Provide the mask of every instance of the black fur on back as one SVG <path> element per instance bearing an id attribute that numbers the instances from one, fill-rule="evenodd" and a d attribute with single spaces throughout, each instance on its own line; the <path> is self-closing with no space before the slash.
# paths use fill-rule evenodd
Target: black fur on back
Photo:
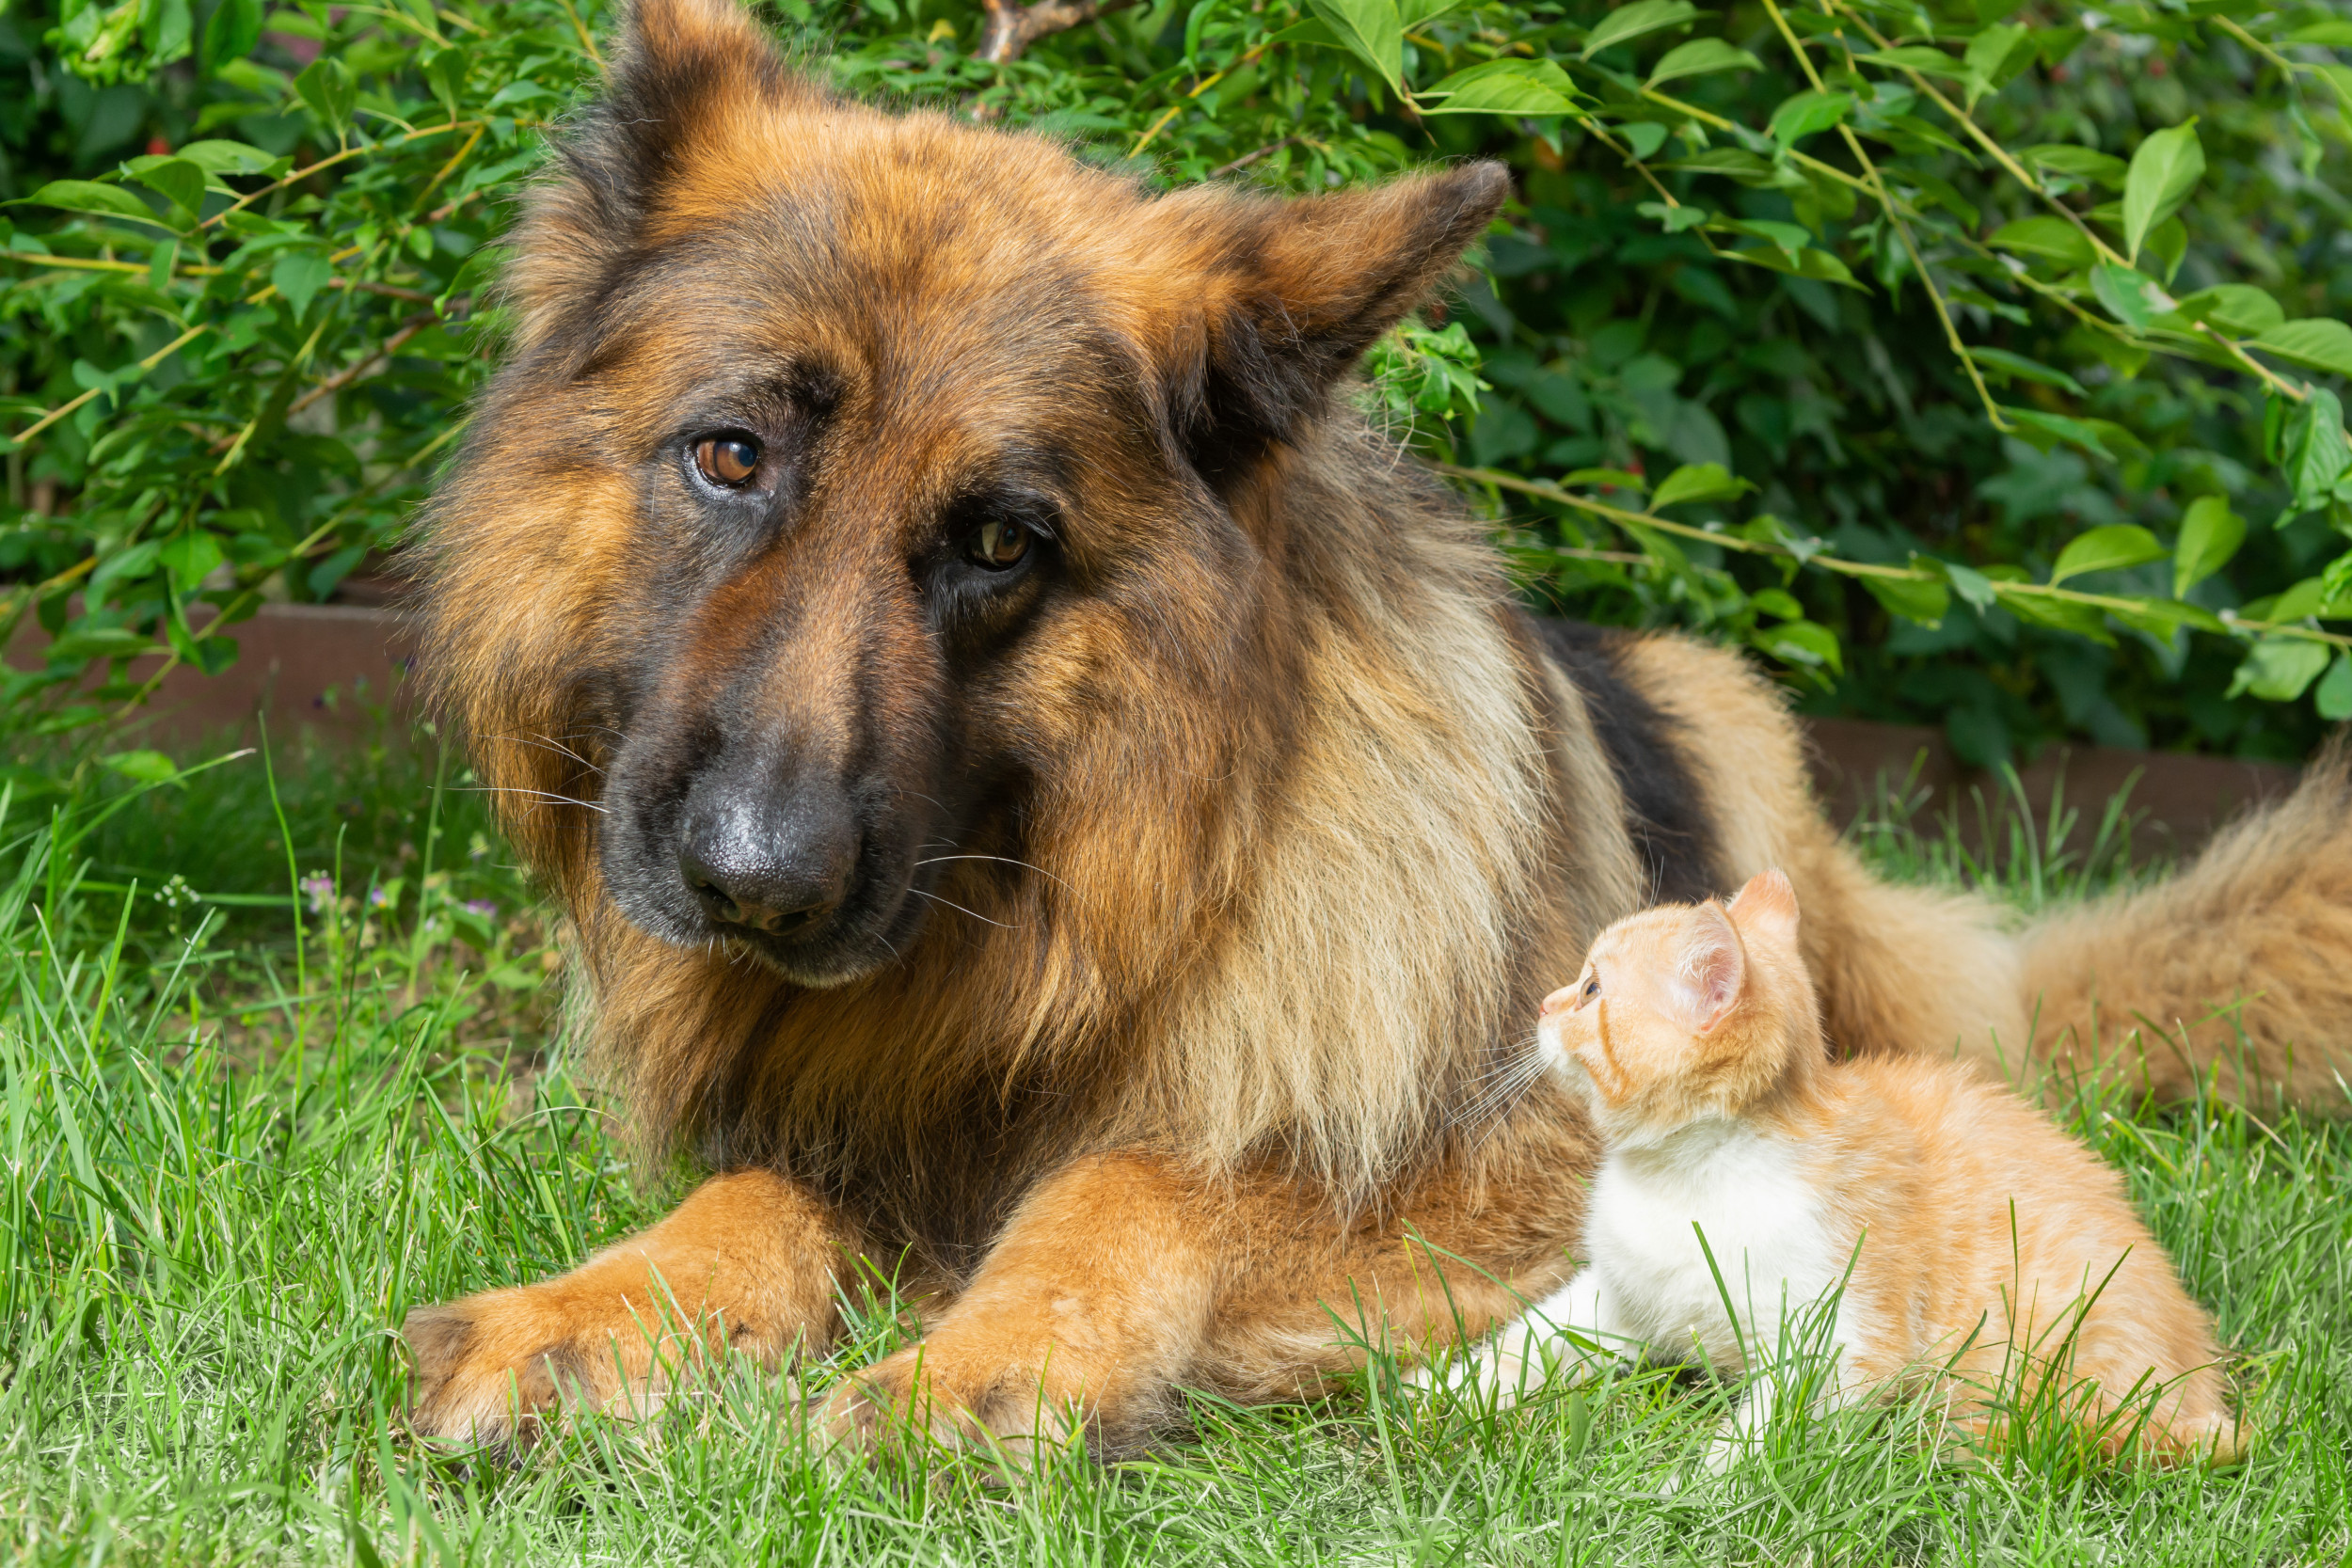
<path id="1" fill-rule="evenodd" d="M 1537 617 L 1534 620 L 1543 646 L 1580 691 L 1625 798 L 1628 829 L 1643 863 L 1646 893 L 1654 902 L 1697 903 L 1717 893 L 1725 882 L 1720 847 L 1696 780 L 1683 755 L 1693 740 L 1681 724 L 1650 703 L 1631 683 L 1621 666 L 1629 633 L 1587 624 Z"/>

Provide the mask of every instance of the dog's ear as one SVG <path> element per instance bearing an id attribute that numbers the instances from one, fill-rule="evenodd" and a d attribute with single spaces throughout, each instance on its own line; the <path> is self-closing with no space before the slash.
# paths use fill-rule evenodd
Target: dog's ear
<path id="1" fill-rule="evenodd" d="M 1170 422 L 1192 461 L 1214 482 L 1249 462 L 1271 442 L 1291 440 L 1322 411 L 1330 389 L 1376 339 L 1429 296 L 1469 245 L 1481 236 L 1509 192 L 1504 166 L 1489 162 L 1406 177 L 1376 187 L 1285 200 L 1235 198 L 1221 190 L 1202 189 L 1151 204 L 1147 225 L 1166 245 L 1160 257 L 1184 257 L 1191 300 L 1176 299 L 1167 395 Z"/>
<path id="2" fill-rule="evenodd" d="M 516 310 L 517 346 L 526 352 L 556 336 L 573 358 L 592 350 L 599 296 L 658 215 L 690 216 L 697 206 L 723 202 L 729 188 L 723 164 L 754 157 L 781 108 L 820 102 L 824 92 L 793 72 L 767 32 L 737 0 L 634 0 L 626 10 L 599 96 L 557 145 L 558 158 L 516 233 L 503 290 Z"/>

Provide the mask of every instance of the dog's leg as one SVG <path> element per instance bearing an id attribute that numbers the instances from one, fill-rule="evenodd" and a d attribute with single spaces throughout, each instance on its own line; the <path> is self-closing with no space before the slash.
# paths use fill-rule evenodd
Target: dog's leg
<path id="1" fill-rule="evenodd" d="M 1180 1417 L 1176 1389 L 1188 1386 L 1252 1402 L 1313 1396 L 1390 1343 L 1412 1354 L 1421 1344 L 1479 1335 L 1559 1286 L 1572 1271 L 1561 1240 L 1576 1234 L 1583 1208 L 1581 1127 L 1548 1125 L 1490 1142 L 1519 1156 L 1510 1180 L 1445 1164 L 1375 1221 L 1345 1222 L 1327 1193 L 1311 1183 L 1263 1174 L 1202 1179 L 1140 1153 L 1089 1157 L 1047 1179 L 1019 1208 L 966 1291 L 930 1325 L 926 1339 L 858 1373 L 833 1395 L 825 1418 L 836 1437 L 858 1448 L 885 1445 L 917 1433 L 958 1445 L 995 1447 L 1019 1463 L 1036 1447 L 1085 1436 L 1099 1453 L 1120 1453 Z"/>
<path id="2" fill-rule="evenodd" d="M 528 1446 L 547 1410 L 564 1401 L 644 1414 L 660 1405 L 681 1368 L 732 1346 L 774 1366 L 799 1347 L 822 1348 L 838 1329 L 834 1283 L 857 1247 L 857 1233 L 842 1215 L 793 1182 L 766 1170 L 743 1170 L 709 1179 L 663 1220 L 557 1278 L 411 1311 L 402 1329 L 413 1359 L 412 1422 L 428 1438 Z"/>
<path id="3" fill-rule="evenodd" d="M 888 1446 L 919 1432 L 951 1444 L 997 1449 L 1020 1462 L 1039 1444 L 1057 1445 L 1084 1433 L 1113 1449 L 1162 1422 L 1173 1382 L 1195 1361 L 1212 1315 L 1229 1227 L 1217 1223 L 1216 1204 L 1203 1184 L 1146 1155 L 1110 1154 L 1080 1160 L 1041 1182 L 1014 1213 L 967 1288 L 929 1325 L 925 1339 L 857 1373 L 832 1395 L 824 1418 L 835 1437 L 854 1447 Z"/>

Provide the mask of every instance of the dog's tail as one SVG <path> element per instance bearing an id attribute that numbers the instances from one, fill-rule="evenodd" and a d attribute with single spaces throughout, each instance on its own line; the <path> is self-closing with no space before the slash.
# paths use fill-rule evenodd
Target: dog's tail
<path id="1" fill-rule="evenodd" d="M 2249 1103 L 2283 1098 L 2309 1110 L 2352 1111 L 2352 737 L 2339 736 L 2312 765 L 2294 796 L 2225 830 L 2182 874 L 2145 889 L 2113 895 L 2039 924 L 2025 934 L 2025 1004 L 2035 1020 L 2036 1056 L 2058 1072 L 2096 1065 L 2151 1088 L 2162 1099 L 2184 1099 L 2209 1073 L 2224 1097 Z"/>

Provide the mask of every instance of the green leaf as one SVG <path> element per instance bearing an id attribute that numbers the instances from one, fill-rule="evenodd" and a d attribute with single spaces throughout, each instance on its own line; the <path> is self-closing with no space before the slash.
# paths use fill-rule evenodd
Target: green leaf
<path id="1" fill-rule="evenodd" d="M 1943 51 L 1928 45 L 1907 45 L 1885 51 L 1857 55 L 1855 58 L 1894 69 L 1964 80 L 1968 73 L 1964 65 Z"/>
<path id="2" fill-rule="evenodd" d="M 1774 110 L 1769 125 L 1770 134 L 1781 146 L 1789 147 L 1809 135 L 1833 128 L 1846 118 L 1855 105 L 1851 93 L 1808 91 L 1790 96 Z"/>
<path id="3" fill-rule="evenodd" d="M 2012 24 L 1988 27 L 1970 41 L 1963 59 L 1966 87 L 1966 106 L 1973 109 L 1983 96 L 2004 86 L 2034 57 L 2030 28 Z M 2015 70 L 2009 69 L 2012 58 L 2016 60 Z"/>
<path id="4" fill-rule="evenodd" d="M 2328 664 L 2329 649 L 2326 644 L 2299 638 L 2266 637 L 2256 643 L 2236 671 L 2226 695 L 2233 698 L 2246 693 L 2267 701 L 2289 702 L 2297 699 Z"/>
<path id="5" fill-rule="evenodd" d="M 303 101 L 339 135 L 342 132 L 356 100 L 356 86 L 348 70 L 333 55 L 322 55 L 295 78 L 294 88 Z"/>
<path id="6" fill-rule="evenodd" d="M 101 758 L 102 765 L 109 770 L 140 783 L 165 784 L 179 776 L 180 770 L 173 759 L 161 751 L 137 750 L 113 753 Z"/>
<path id="7" fill-rule="evenodd" d="M 2090 270 L 2093 293 L 2113 317 L 2137 329 L 2144 329 L 2158 316 L 2175 309 L 2176 303 L 2154 280 L 2130 267 L 2102 261 Z"/>
<path id="8" fill-rule="evenodd" d="M 145 651 L 150 645 L 148 640 L 124 627 L 103 626 L 70 630 L 55 639 L 42 653 L 44 657 L 51 665 L 72 665 L 96 658 L 126 657 Z"/>
<path id="9" fill-rule="evenodd" d="M 296 320 L 306 315 L 310 303 L 327 284 L 332 275 L 332 267 L 326 258 L 313 250 L 287 251 L 275 264 L 270 275 L 271 281 L 293 308 Z"/>
<path id="10" fill-rule="evenodd" d="M 1580 113 L 1575 100 L 1581 96 L 1561 67 L 1549 60 L 1498 59 L 1452 74 L 1418 96 L 1445 100 L 1438 105 L 1421 104 L 1422 115 L 1484 113 L 1539 118 L 1550 118 Z"/>
<path id="11" fill-rule="evenodd" d="M 2002 226 L 1990 236 L 1988 243 L 1998 248 L 2056 262 L 2063 269 L 2071 270 L 2090 266 L 2096 254 L 2089 239 L 2074 225 L 2055 216 L 2042 215 L 2025 218 Z"/>
<path id="12" fill-rule="evenodd" d="M 1867 292 L 1837 257 L 1818 248 L 1807 248 L 1792 259 L 1775 245 L 1764 248 L 1722 252 L 1726 259 L 1761 266 L 1777 272 Z"/>
<path id="13" fill-rule="evenodd" d="M 194 529 L 177 535 L 164 545 L 157 558 L 170 575 L 174 586 L 183 595 L 199 591 L 204 578 L 222 563 L 224 556 L 219 540 L 214 533 L 200 529 Z"/>
<path id="14" fill-rule="evenodd" d="M 2250 346 L 2292 362 L 2328 373 L 2352 377 L 2352 326 L 2332 318 L 2309 318 L 2287 322 L 2263 332 Z"/>
<path id="15" fill-rule="evenodd" d="M 1894 615 L 1933 627 L 1940 625 L 1949 609 L 1950 590 L 1945 582 L 1865 576 L 1860 579 L 1866 589 Z"/>
<path id="16" fill-rule="evenodd" d="M 1624 470 L 1605 467 L 1587 467 L 1575 470 L 1564 476 L 1558 483 L 1562 487 L 1600 486 L 1628 490 L 1639 493 L 1648 488 L 1643 476 Z"/>
<path id="17" fill-rule="evenodd" d="M 1402 81 L 1402 24 L 1394 0 L 1308 0 L 1315 14 L 1325 21 L 1347 49 L 1373 69 L 1381 82 L 1397 88 Z"/>
<path id="18" fill-rule="evenodd" d="M 1979 611 L 1992 609 L 1995 601 L 1995 593 L 1991 579 L 1982 573 L 1963 564 L 1945 562 L 1942 567 L 1953 590 L 1965 602 Z"/>
<path id="19" fill-rule="evenodd" d="M 1756 489 L 1752 483 L 1735 476 L 1721 465 L 1710 462 L 1678 467 L 1657 488 L 1650 498 L 1650 510 L 1659 511 L 1675 504 L 1732 499 Z"/>
<path id="20" fill-rule="evenodd" d="M 2177 300 L 2174 312 L 2188 323 L 2206 322 L 2235 335 L 2253 336 L 2266 332 L 2283 324 L 2284 313 L 2274 298 L 2260 288 L 2244 284 L 2221 284 L 2200 290 Z"/>
<path id="21" fill-rule="evenodd" d="M 2324 577 L 2303 578 L 2273 599 L 2259 619 L 2283 624 L 2296 622 L 2321 613 L 2328 608 L 2329 597 Z"/>
<path id="22" fill-rule="evenodd" d="M 1647 201 L 1637 204 L 1637 213 L 1661 223 L 1668 233 L 1677 233 L 1707 224 L 1713 215 L 1706 209 L 1690 205 L 1668 207 L 1662 202 Z"/>
<path id="23" fill-rule="evenodd" d="M 2092 606 L 2029 594 L 2009 594 L 2001 595 L 2001 605 L 2021 619 L 2068 632 L 2105 645 L 2113 645 L 2115 640 L 2107 629 L 2104 613 Z"/>
<path id="24" fill-rule="evenodd" d="M 1784 661 L 1808 668 L 1825 668 L 1834 673 L 1842 673 L 1842 652 L 1836 635 L 1829 628 L 1809 621 L 1791 621 L 1760 630 L 1754 635 L 1754 646 Z"/>
<path id="25" fill-rule="evenodd" d="M 175 155 L 193 163 L 209 173 L 216 175 L 257 175 L 267 171 L 277 159 L 260 149 L 239 142 L 216 139 L 206 139 L 189 143 L 178 150 Z"/>
<path id="26" fill-rule="evenodd" d="M 2073 377 L 2064 372 L 2017 354 L 1995 348 L 1972 346 L 1967 353 L 1982 367 L 1988 367 L 2009 375 L 2064 389 L 2078 397 L 2088 396 L 2087 390 Z"/>
<path id="27" fill-rule="evenodd" d="M 1622 7 L 1609 13 L 1593 27 L 1578 57 L 1588 60 L 1604 48 L 1696 19 L 1704 13 L 1685 0 L 1637 0 L 1636 4 Z"/>
<path id="28" fill-rule="evenodd" d="M 2174 596 L 2184 598 L 2191 587 L 2215 574 L 2233 558 L 2247 535 L 2247 523 L 2233 512 L 2224 497 L 2207 495 L 2197 499 L 2187 507 L 2174 551 Z"/>
<path id="29" fill-rule="evenodd" d="M 1398 0 L 1397 6 L 1401 25 L 1407 30 L 1448 14 L 1465 5 L 1469 0 Z"/>
<path id="30" fill-rule="evenodd" d="M 1657 63 L 1645 86 L 1653 89 L 1663 83 L 1687 77 L 1738 69 L 1759 70 L 1762 63 L 1755 56 L 1718 39 L 1709 38 L 1691 40 L 1669 52 Z"/>
<path id="31" fill-rule="evenodd" d="M 92 214 L 129 218 L 167 230 L 171 228 L 135 195 L 117 185 L 72 180 L 50 182 L 21 201 Z"/>
<path id="32" fill-rule="evenodd" d="M 2287 34 L 2280 41 L 2290 44 L 2333 47 L 2352 47 L 2352 21 L 2330 20 L 2299 27 Z"/>
<path id="33" fill-rule="evenodd" d="M 2096 528 L 2072 540 L 2060 553 L 2048 582 L 2054 587 L 2074 577 L 2091 572 L 2119 569 L 2163 559 L 2169 553 L 2150 531 L 2136 525 L 2119 524 Z"/>
<path id="34" fill-rule="evenodd" d="M 2333 392 L 2316 388 L 2287 415 L 2281 436 L 2280 467 L 2293 493 L 2280 522 L 2326 505 L 2352 464 L 2352 447 L 2347 447 L 2341 405 Z"/>
<path id="35" fill-rule="evenodd" d="M 2326 676 L 2314 693 L 2315 705 L 2321 718 L 2331 722 L 2352 718 L 2352 653 L 2339 653 Z"/>
<path id="36" fill-rule="evenodd" d="M 2143 140 L 2131 160 L 2124 187 L 2122 224 L 2126 259 L 2135 261 L 2150 230 L 2182 206 L 2204 171 L 2205 160 L 2193 118 L 2177 126 L 2152 134 Z"/>
<path id="37" fill-rule="evenodd" d="M 199 51 L 199 71 L 208 77 L 215 73 L 226 64 L 246 59 L 259 40 L 262 24 L 262 0 L 221 0 L 205 26 Z"/>
<path id="38" fill-rule="evenodd" d="M 2128 166 L 2123 160 L 2090 149 L 2070 144 L 2043 144 L 2025 150 L 2024 159 L 2037 168 L 2081 182 L 2097 183 L 2112 189 L 2121 189 L 2124 183 Z"/>
<path id="39" fill-rule="evenodd" d="M 190 160 L 175 157 L 136 160 L 135 177 L 143 184 L 156 191 L 193 218 L 199 214 L 207 182 L 205 169 Z"/>
<path id="40" fill-rule="evenodd" d="M 1623 123 L 1618 128 L 1619 134 L 1627 143 L 1635 160 L 1645 160 L 1653 156 L 1664 143 L 1670 134 L 1669 127 L 1657 121 L 1642 120 Z"/>

